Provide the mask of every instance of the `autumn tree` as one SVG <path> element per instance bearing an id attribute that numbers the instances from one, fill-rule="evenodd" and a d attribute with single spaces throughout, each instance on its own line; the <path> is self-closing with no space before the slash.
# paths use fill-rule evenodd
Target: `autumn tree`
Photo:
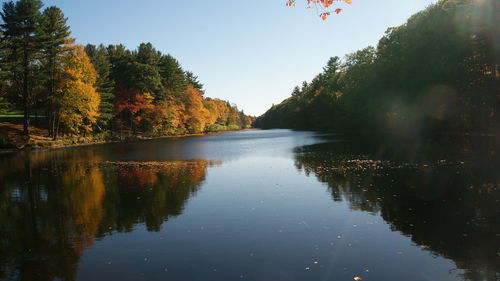
<path id="1" fill-rule="evenodd" d="M 96 90 L 95 85 L 97 78 L 97 73 L 85 51 L 83 46 L 78 45 L 69 46 L 69 50 L 63 59 L 63 72 L 59 81 L 57 90 L 57 94 L 53 101 L 57 106 L 56 117 L 56 128 L 54 137 L 57 137 L 58 129 L 61 125 L 66 132 L 73 134 L 83 133 L 92 131 L 92 126 L 97 121 L 100 98 L 99 94 Z"/>
<path id="2" fill-rule="evenodd" d="M 334 5 L 335 2 L 344 2 L 348 4 L 352 4 L 352 0 L 307 0 L 307 4 L 308 8 L 315 8 L 317 13 L 322 18 L 320 19 L 326 20 L 332 13 L 337 14 L 341 13 L 342 9 L 337 6 Z M 297 0 L 287 0 L 286 5 L 291 7 L 296 5 Z"/>
<path id="3" fill-rule="evenodd" d="M 189 84 L 185 92 L 186 97 L 187 113 L 189 117 L 187 121 L 186 127 L 190 133 L 197 133 L 205 131 L 205 126 L 210 119 L 210 113 L 205 107 L 203 103 L 203 98 L 201 92 L 194 87 L 193 85 Z"/>
<path id="4" fill-rule="evenodd" d="M 153 99 L 152 95 L 148 93 L 144 93 L 136 89 L 119 88 L 115 96 L 115 101 L 114 99 L 115 106 L 114 113 L 117 118 L 117 124 L 119 128 L 130 128 L 135 132 L 144 117 L 143 114 L 145 109 L 151 106 Z"/>
<path id="5" fill-rule="evenodd" d="M 204 97 L 203 85 L 195 74 L 182 68 L 180 62 L 171 55 L 160 52 L 150 43 L 141 43 L 136 50 L 129 50 L 123 45 L 96 46 L 88 44 L 85 48 L 74 44 L 74 39 L 70 38 L 70 30 L 63 12 L 55 6 L 49 7 L 40 13 L 43 3 L 39 0 L 20 0 L 4 3 L 1 14 L 3 22 L 0 26 L 0 102 L 3 112 L 7 107 L 24 110 L 24 133 L 29 136 L 30 117 L 33 113 L 37 117 L 41 109 L 47 112 L 47 130 L 55 140 L 60 133 L 71 134 L 87 133 L 96 129 L 101 132 L 107 130 L 111 135 L 114 123 L 121 130 L 129 130 L 134 134 L 159 135 L 194 133 L 242 128 L 248 125 L 248 116 L 228 102 Z"/>

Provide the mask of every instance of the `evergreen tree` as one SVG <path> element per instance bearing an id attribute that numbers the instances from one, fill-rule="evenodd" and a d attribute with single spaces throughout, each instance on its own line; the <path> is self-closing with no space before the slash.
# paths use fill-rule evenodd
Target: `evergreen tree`
<path id="1" fill-rule="evenodd" d="M 125 46 L 121 44 L 117 45 L 110 45 L 106 48 L 108 59 L 111 65 L 110 79 L 114 81 L 116 88 L 120 87 L 124 87 L 130 81 L 127 81 L 128 75 L 127 77 L 127 72 L 128 66 L 133 60 L 133 56 L 131 52 L 127 50 Z"/>
<path id="2" fill-rule="evenodd" d="M 48 124 L 49 134 L 55 138 L 55 133 L 56 115 L 54 114 L 54 99 L 56 99 L 56 86 L 58 77 L 57 72 L 61 72 L 61 60 L 63 56 L 65 46 L 73 41 L 70 37 L 70 29 L 66 22 L 67 20 L 62 12 L 59 8 L 52 6 L 43 11 L 41 23 L 41 33 L 43 56 L 43 69 L 46 76 L 46 103 L 48 115 Z"/>
<path id="3" fill-rule="evenodd" d="M 93 65 L 98 74 L 98 77 L 96 83 L 97 91 L 99 92 L 100 96 L 99 116 L 96 124 L 100 130 L 109 127 L 109 123 L 113 116 L 114 105 L 113 104 L 114 94 L 113 94 L 115 85 L 114 81 L 110 78 L 111 72 L 111 64 L 108 57 L 106 48 L 102 44 L 97 47 L 89 43 L 85 48 L 86 53 L 90 58 Z"/>
<path id="4" fill-rule="evenodd" d="M 40 10 L 44 4 L 39 0 L 20 0 L 17 2 L 10 1 L 3 4 L 1 15 L 3 22 L 0 26 L 2 33 L 2 41 L 7 51 L 4 63 L 4 67 L 10 72 L 11 79 L 16 86 L 21 105 L 24 112 L 23 133 L 29 137 L 30 118 L 33 101 L 33 84 L 34 69 L 38 68 L 37 63 L 40 57 L 40 49 L 41 43 L 39 29 L 40 18 L 41 16 Z"/>
<path id="5" fill-rule="evenodd" d="M 170 55 L 162 55 L 160 62 L 160 73 L 162 78 L 162 82 L 163 86 L 167 92 L 176 96 L 181 95 L 185 91 L 187 87 L 187 83 L 185 73 L 181 67 L 178 61 Z"/>
<path id="6" fill-rule="evenodd" d="M 204 92 L 203 88 L 203 84 L 199 81 L 197 76 L 196 76 L 191 72 L 190 71 L 186 71 L 185 73 L 186 75 L 186 79 L 187 83 L 192 85 L 192 86 L 203 94 Z"/>
<path id="7" fill-rule="evenodd" d="M 136 61 L 140 63 L 145 64 L 152 66 L 158 66 L 160 62 L 161 58 L 161 52 L 155 49 L 151 43 L 141 43 L 138 48 L 136 54 Z"/>

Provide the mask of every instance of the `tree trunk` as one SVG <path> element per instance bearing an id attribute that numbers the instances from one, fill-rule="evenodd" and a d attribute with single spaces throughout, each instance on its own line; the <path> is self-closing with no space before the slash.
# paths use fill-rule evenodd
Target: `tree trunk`
<path id="1" fill-rule="evenodd" d="M 53 140 L 56 140 L 58 136 L 59 127 L 60 119 L 59 121 L 59 117 L 60 116 L 56 115 L 54 123 L 55 123 L 54 133 Z"/>
<path id="2" fill-rule="evenodd" d="M 46 126 L 47 124 L 48 137 L 51 137 L 52 135 L 52 115 L 49 109 L 47 109 L 46 114 L 47 118 L 47 122 Z"/>
<path id="3" fill-rule="evenodd" d="M 50 134 L 54 139 L 55 140 L 57 136 L 56 137 L 55 128 L 55 121 L 56 115 L 54 111 L 55 111 L 53 100 L 55 95 L 55 60 L 52 56 L 51 59 L 50 64 L 50 72 L 51 70 L 50 77 L 51 81 L 50 97 L 50 101 L 49 110 L 51 113 L 51 119 Z"/>
<path id="4" fill-rule="evenodd" d="M 26 51 L 24 52 L 23 71 L 23 94 L 22 92 L 23 100 L 24 119 L 23 126 L 23 134 L 29 138 L 30 134 L 29 132 L 30 118 L 30 104 L 29 106 L 30 101 L 28 84 L 29 76 L 29 69 L 28 52 Z"/>
<path id="5" fill-rule="evenodd" d="M 26 96 L 24 99 L 24 111 L 23 134 L 29 138 L 30 134 L 29 132 L 30 120 L 29 105 Z"/>

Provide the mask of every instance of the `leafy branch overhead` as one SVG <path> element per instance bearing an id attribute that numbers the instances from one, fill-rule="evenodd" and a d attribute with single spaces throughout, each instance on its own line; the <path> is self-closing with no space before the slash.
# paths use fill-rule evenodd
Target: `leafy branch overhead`
<path id="1" fill-rule="evenodd" d="M 342 11 L 342 9 L 337 7 L 337 8 L 332 7 L 335 1 L 336 2 L 344 2 L 348 4 L 352 4 L 352 0 L 306 0 L 307 2 L 307 7 L 310 8 L 314 7 L 316 10 L 319 16 L 324 20 L 333 13 L 338 14 Z M 286 5 L 290 7 L 295 6 L 297 1 L 295 0 L 287 0 Z"/>

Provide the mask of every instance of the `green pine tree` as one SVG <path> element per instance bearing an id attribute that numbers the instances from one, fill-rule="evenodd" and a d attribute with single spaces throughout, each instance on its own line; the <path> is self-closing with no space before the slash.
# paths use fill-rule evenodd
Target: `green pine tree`
<path id="1" fill-rule="evenodd" d="M 100 116 L 99 114 L 97 125 L 101 131 L 110 126 L 110 121 L 113 117 L 114 104 L 113 106 L 115 82 L 111 78 L 111 64 L 108 57 L 106 48 L 102 44 L 97 47 L 93 45 L 89 44 L 84 48 L 90 58 L 99 76 L 96 83 L 97 90 L 101 97 L 101 101 L 99 109 Z"/>
<path id="2" fill-rule="evenodd" d="M 1 15 L 3 22 L 0 26 L 2 33 L 2 40 L 5 44 L 6 55 L 4 62 L 4 68 L 8 69 L 11 78 L 17 89 L 19 100 L 24 112 L 24 123 L 23 121 L 24 134 L 29 137 L 29 131 L 31 111 L 33 102 L 33 81 L 34 71 L 38 66 L 40 55 L 41 44 L 39 28 L 40 19 L 41 15 L 40 10 L 44 4 L 39 0 L 20 0 L 17 2 L 10 1 L 3 4 Z"/>
<path id="3" fill-rule="evenodd" d="M 185 74 L 187 83 L 193 85 L 193 87 L 203 93 L 204 93 L 203 86 L 203 84 L 199 81 L 197 76 L 195 76 L 192 72 L 188 71 L 186 71 Z"/>
<path id="4" fill-rule="evenodd" d="M 57 99 L 56 94 L 56 85 L 58 78 L 57 72 L 60 70 L 61 60 L 64 50 L 65 45 L 71 42 L 70 33 L 70 29 L 67 24 L 67 20 L 62 12 L 58 7 L 52 6 L 45 9 L 42 14 L 40 29 L 40 35 L 42 43 L 43 63 L 43 72 L 45 76 L 46 91 L 44 97 L 42 99 L 47 109 L 49 134 L 54 137 L 56 133 L 55 131 L 57 115 L 54 100 Z"/>

